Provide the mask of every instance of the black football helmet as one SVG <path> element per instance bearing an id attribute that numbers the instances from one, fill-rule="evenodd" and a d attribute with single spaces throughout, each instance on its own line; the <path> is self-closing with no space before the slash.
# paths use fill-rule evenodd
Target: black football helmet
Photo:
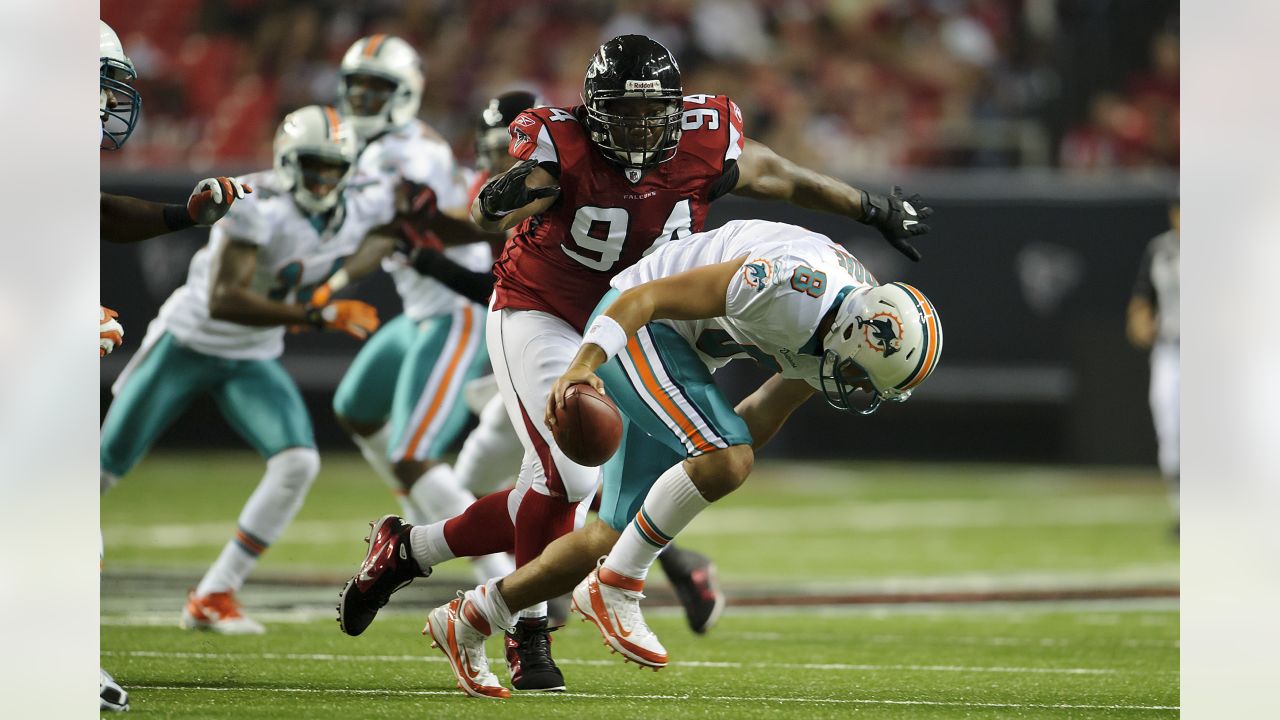
<path id="1" fill-rule="evenodd" d="M 624 35 L 605 42 L 593 57 L 587 69 L 584 84 L 583 100 L 586 110 L 586 126 L 591 139 L 608 159 L 630 169 L 648 169 L 674 157 L 680 138 L 683 95 L 680 70 L 672 54 L 660 43 L 641 35 Z"/>
<path id="2" fill-rule="evenodd" d="M 510 156 L 507 150 L 510 138 L 508 128 L 520 113 L 529 108 L 542 107 L 545 103 L 537 95 L 526 91 L 510 91 L 491 98 L 486 107 L 478 116 L 475 137 L 476 163 L 479 169 L 494 173 L 505 171 L 506 167 L 515 162 L 515 158 Z"/>

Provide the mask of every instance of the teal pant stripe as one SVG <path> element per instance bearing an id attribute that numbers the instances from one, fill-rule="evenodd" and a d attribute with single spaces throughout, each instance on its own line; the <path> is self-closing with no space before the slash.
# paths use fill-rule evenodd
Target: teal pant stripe
<path id="1" fill-rule="evenodd" d="M 254 449 L 267 458 L 291 447 L 315 447 L 314 434 L 303 400 L 294 382 L 276 360 L 231 360 L 203 354 L 182 346 L 172 335 L 165 333 L 131 373 L 110 407 L 102 427 L 100 462 L 105 471 L 122 477 L 143 457 L 163 431 L 202 393 L 210 393 L 226 420 Z"/>

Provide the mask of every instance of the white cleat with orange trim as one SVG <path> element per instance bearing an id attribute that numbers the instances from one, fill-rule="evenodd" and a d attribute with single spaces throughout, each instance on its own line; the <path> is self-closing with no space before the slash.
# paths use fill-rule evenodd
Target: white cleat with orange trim
<path id="1" fill-rule="evenodd" d="M 491 632 L 491 627 L 480 611 L 467 601 L 463 592 L 459 592 L 457 598 L 431 611 L 423 633 L 432 636 L 432 646 L 440 649 L 445 655 L 457 680 L 458 687 L 470 696 L 481 698 L 509 698 L 511 694 L 490 670 L 485 652 L 485 641 Z"/>
<path id="2" fill-rule="evenodd" d="M 642 598 L 643 581 L 623 576 L 603 567 L 603 557 L 598 565 L 572 592 L 572 608 L 597 626 L 606 644 L 629 660 L 655 670 L 665 667 L 668 662 L 667 652 L 657 637 L 648 627 L 640 611 L 639 602 Z"/>
<path id="3" fill-rule="evenodd" d="M 218 592 L 196 597 L 195 591 L 190 591 L 180 622 L 180 627 L 187 629 L 207 630 L 226 635 L 264 634 L 266 630 L 262 624 L 244 615 L 240 604 L 232 592 Z"/>

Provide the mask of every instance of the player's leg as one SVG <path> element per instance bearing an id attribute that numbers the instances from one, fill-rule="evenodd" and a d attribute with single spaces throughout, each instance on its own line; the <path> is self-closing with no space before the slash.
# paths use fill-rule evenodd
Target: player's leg
<path id="1" fill-rule="evenodd" d="M 263 626 L 244 615 L 235 596 L 267 548 L 279 538 L 303 504 L 307 492 L 321 468 L 311 423 L 298 388 L 277 361 L 241 360 L 228 363 L 224 379 L 213 391 L 221 412 L 236 431 L 266 459 L 266 472 L 240 512 L 236 531 L 189 598 L 183 614 L 183 627 L 213 630 L 225 634 L 254 634 L 264 632 Z"/>
<path id="2" fill-rule="evenodd" d="M 489 363 L 481 321 L 483 317 L 477 307 L 467 306 L 447 315 L 441 315 L 424 322 L 406 356 L 398 378 L 392 412 L 390 455 L 397 477 L 423 515 L 415 524 L 443 521 L 462 513 L 476 500 L 473 494 L 460 485 L 451 466 L 440 461 L 441 455 L 453 444 L 469 419 L 470 411 L 463 396 L 466 384 L 488 371 Z M 508 574 L 513 568 L 508 555 L 501 553 L 471 558 L 479 581 Z"/>
<path id="3" fill-rule="evenodd" d="M 336 419 L 360 450 L 362 455 L 396 497 L 404 515 L 411 523 L 424 522 L 421 512 L 412 501 L 394 473 L 389 456 L 391 428 L 388 422 L 391 415 L 397 380 L 405 356 L 417 333 L 415 323 L 402 313 L 386 324 L 363 345 L 335 391 L 333 406 Z"/>
<path id="4" fill-rule="evenodd" d="M 134 356 L 113 388 L 115 395 L 102 426 L 100 451 L 101 487 L 104 492 L 133 468 L 163 431 L 173 422 L 198 394 L 207 388 L 215 379 L 216 360 L 181 346 L 170 334 L 163 333 L 152 342 L 146 342 Z"/>
<path id="5" fill-rule="evenodd" d="M 658 668 L 666 664 L 666 652 L 641 617 L 638 602 L 649 569 L 668 543 L 709 504 L 737 488 L 749 473 L 753 459 L 749 432 L 712 380 L 709 371 L 684 339 L 665 325 L 653 324 L 641 329 L 621 354 L 598 371 L 610 395 L 634 428 L 638 426 L 645 435 L 687 456 L 661 471 L 638 505 L 634 501 L 625 509 L 606 492 L 601 516 L 622 534 L 605 559 L 574 591 L 574 608 L 595 622 L 609 644 L 632 661 Z M 613 459 L 606 467 L 606 474 L 613 472 Z"/>
<path id="6" fill-rule="evenodd" d="M 494 395 L 482 408 L 478 414 L 479 424 L 466 438 L 455 463 L 454 468 L 459 484 L 478 496 L 490 493 L 514 480 L 523 459 L 523 445 L 508 417 L 504 403 L 499 395 Z"/>
<path id="7" fill-rule="evenodd" d="M 1180 445 L 1179 430 L 1179 375 L 1180 371 L 1179 346 L 1173 343 L 1157 343 L 1151 353 L 1151 374 L 1149 398 L 1158 444 L 1158 465 L 1167 485 L 1169 501 L 1176 518 L 1179 512 Z"/>

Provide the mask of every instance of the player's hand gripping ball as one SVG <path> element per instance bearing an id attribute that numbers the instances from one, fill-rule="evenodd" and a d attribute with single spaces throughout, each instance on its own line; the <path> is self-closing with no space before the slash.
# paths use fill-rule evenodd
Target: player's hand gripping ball
<path id="1" fill-rule="evenodd" d="M 581 465 L 589 467 L 600 466 L 610 459 L 618 449 L 622 433 L 622 421 L 618 410 L 611 400 L 587 383 L 570 384 L 563 392 L 563 404 L 554 403 L 554 391 L 551 411 L 554 415 L 554 422 L 550 423 L 555 441 L 568 458 Z"/>

